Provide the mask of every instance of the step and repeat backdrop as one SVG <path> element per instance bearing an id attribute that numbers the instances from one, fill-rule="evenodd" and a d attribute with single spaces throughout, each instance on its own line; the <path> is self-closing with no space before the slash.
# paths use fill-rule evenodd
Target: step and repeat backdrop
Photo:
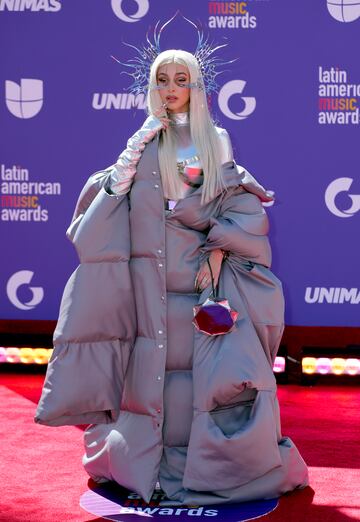
<path id="1" fill-rule="evenodd" d="M 150 40 L 157 22 L 159 26 L 174 18 L 161 32 L 160 49 L 181 48 L 194 53 L 198 39 L 197 30 L 186 18 L 197 24 L 212 44 L 228 44 L 215 53 L 223 61 L 238 60 L 225 66 L 217 77 L 219 91 L 208 99 L 215 123 L 227 129 L 231 138 L 236 162 L 244 166 L 269 190 L 276 194 L 275 204 L 265 206 L 270 220 L 273 255 L 272 271 L 282 280 L 286 299 L 286 321 L 288 325 L 359 326 L 360 208 L 359 156 L 360 144 L 360 68 L 359 59 L 360 3 L 353 0 L 304 0 L 297 2 L 281 0 L 214 1 L 198 0 L 0 0 L 0 192 L 1 264 L 0 273 L 0 319 L 56 319 L 64 283 L 78 263 L 74 248 L 65 236 L 79 192 L 90 174 L 114 163 L 131 136 L 146 119 L 144 94 L 134 95 L 128 91 L 133 80 L 112 56 L 123 62 L 137 57 L 135 47 L 146 45 L 146 33 Z"/>

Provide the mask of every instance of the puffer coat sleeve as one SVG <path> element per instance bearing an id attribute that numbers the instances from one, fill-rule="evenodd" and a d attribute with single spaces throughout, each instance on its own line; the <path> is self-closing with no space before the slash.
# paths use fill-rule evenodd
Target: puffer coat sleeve
<path id="1" fill-rule="evenodd" d="M 42 393 L 34 418 L 35 422 L 49 426 L 72 425 L 111 422 L 118 418 L 126 369 L 136 334 L 136 314 L 132 283 L 129 269 L 130 249 L 129 209 L 127 195 L 113 196 L 107 193 L 104 188 L 110 172 L 103 170 L 92 175 L 81 192 L 67 235 L 76 248 L 80 261 L 79 265 L 70 277 L 63 292 L 59 316 L 53 338 L 54 348 L 48 365 Z"/>
<path id="2" fill-rule="evenodd" d="M 215 249 L 221 249 L 238 258 L 243 260 L 261 264 L 267 267 L 271 266 L 271 249 L 267 234 L 269 230 L 269 224 L 266 212 L 262 205 L 259 196 L 247 190 L 246 185 L 241 183 L 245 176 L 245 168 L 242 174 L 239 174 L 239 185 L 230 187 L 221 195 L 221 202 L 217 215 L 211 218 L 209 231 L 205 245 L 201 249 L 202 254 L 208 253 Z"/>
<path id="3" fill-rule="evenodd" d="M 232 186 L 221 194 L 221 202 L 218 212 L 210 220 L 210 226 L 206 241 L 201 249 L 200 258 L 202 263 L 213 249 L 221 249 L 227 253 L 220 272 L 218 289 L 228 298 L 233 295 L 232 303 L 240 296 L 244 307 L 257 333 L 271 369 L 278 350 L 284 329 L 284 320 L 285 306 L 282 283 L 270 269 L 272 260 L 272 252 L 268 236 L 269 230 L 269 220 L 261 201 L 267 198 L 265 190 L 244 168 L 237 166 L 239 174 L 239 184 Z M 232 281 L 230 287 L 226 288 L 224 284 L 226 277 Z"/>

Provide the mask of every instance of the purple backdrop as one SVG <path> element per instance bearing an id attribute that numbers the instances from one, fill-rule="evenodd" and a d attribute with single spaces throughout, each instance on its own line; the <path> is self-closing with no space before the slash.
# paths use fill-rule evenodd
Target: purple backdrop
<path id="1" fill-rule="evenodd" d="M 0 278 L 2 319 L 56 319 L 63 286 L 77 263 L 76 253 L 65 235 L 79 191 L 90 174 L 112 164 L 125 147 L 127 138 L 140 127 L 145 118 L 142 97 L 132 100 L 126 90 L 131 82 L 109 55 L 125 61 L 133 53 L 122 41 L 138 45 L 144 42 L 146 31 L 158 21 L 165 22 L 179 9 L 183 15 L 201 23 L 212 41 L 230 44 L 217 54 L 225 59 L 240 58 L 218 77 L 220 92 L 210 100 L 216 122 L 227 129 L 232 139 L 236 162 L 246 167 L 266 188 L 276 193 L 276 203 L 266 208 L 270 221 L 274 272 L 283 282 L 286 300 L 286 323 L 292 325 L 318 325 L 359 326 L 359 249 L 360 187 L 358 172 L 360 72 L 357 48 L 360 25 L 360 6 L 344 0 L 290 2 L 286 0 L 250 0 L 243 2 L 124 0 L 31 0 L 0 0 L 0 119 L 1 233 L 2 255 Z M 195 30 L 178 15 L 161 37 L 162 49 L 173 47 L 194 51 L 197 38 Z"/>

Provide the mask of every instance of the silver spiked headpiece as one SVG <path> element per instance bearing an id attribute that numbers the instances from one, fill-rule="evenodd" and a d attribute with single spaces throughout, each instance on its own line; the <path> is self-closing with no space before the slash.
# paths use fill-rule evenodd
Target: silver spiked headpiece
<path id="1" fill-rule="evenodd" d="M 113 56 L 111 56 L 114 60 L 128 69 L 127 71 L 122 71 L 121 74 L 127 74 L 133 78 L 133 83 L 126 89 L 130 92 L 136 95 L 142 93 L 146 93 L 149 88 L 160 88 L 158 87 L 149 87 L 148 82 L 150 73 L 150 69 L 152 64 L 161 51 L 160 44 L 160 37 L 166 26 L 172 22 L 179 13 L 178 10 L 174 16 L 159 27 L 160 19 L 156 24 L 153 33 L 152 42 L 149 36 L 149 29 L 146 35 L 146 43 L 139 47 L 125 42 L 123 43 L 136 51 L 135 57 L 123 63 Z M 193 83 L 183 85 L 187 87 L 205 89 L 207 95 L 217 92 L 219 87 L 216 81 L 216 77 L 224 71 L 217 68 L 235 62 L 238 58 L 228 61 L 224 61 L 213 55 L 216 51 L 228 45 L 227 43 L 215 46 L 209 41 L 209 37 L 204 35 L 202 28 L 191 20 L 181 15 L 186 21 L 194 27 L 197 32 L 198 39 L 195 51 L 193 54 L 198 61 L 203 81 L 199 78 Z"/>

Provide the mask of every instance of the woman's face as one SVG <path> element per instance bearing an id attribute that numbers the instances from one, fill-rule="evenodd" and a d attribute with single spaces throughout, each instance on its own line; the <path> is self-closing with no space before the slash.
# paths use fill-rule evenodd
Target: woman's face
<path id="1" fill-rule="evenodd" d="M 190 83 L 190 76 L 188 68 L 180 64 L 170 63 L 159 67 L 157 71 L 157 84 L 160 88 L 159 91 L 162 102 L 167 104 L 167 111 L 174 113 L 185 112 L 189 110 L 190 96 L 190 88 L 182 86 Z"/>

